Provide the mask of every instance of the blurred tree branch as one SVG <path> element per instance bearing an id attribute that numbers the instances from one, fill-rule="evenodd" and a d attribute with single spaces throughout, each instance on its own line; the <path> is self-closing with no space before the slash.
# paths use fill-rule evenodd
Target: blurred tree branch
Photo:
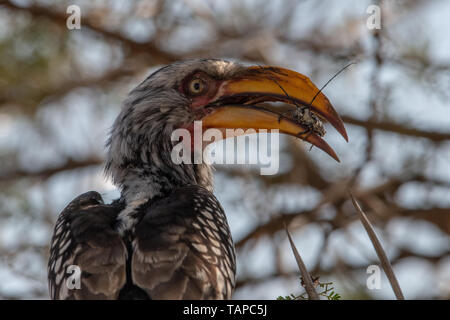
<path id="1" fill-rule="evenodd" d="M 19 170 L 7 172 L 6 174 L 0 175 L 0 183 L 9 183 L 13 181 L 25 178 L 30 179 L 36 179 L 45 180 L 54 175 L 62 172 L 72 170 L 84 168 L 89 166 L 93 166 L 102 164 L 104 160 L 97 158 L 89 158 L 82 160 L 77 160 L 69 159 L 62 165 L 58 167 L 53 168 L 49 168 L 38 171 L 29 171 Z"/>
<path id="2" fill-rule="evenodd" d="M 157 47 L 154 43 L 150 42 L 143 43 L 135 41 L 120 34 L 120 33 L 108 30 L 101 27 L 90 18 L 84 14 L 82 16 L 82 28 L 86 27 L 95 32 L 100 34 L 106 38 L 117 41 L 129 47 L 133 52 L 148 55 L 150 56 L 153 64 L 166 64 L 180 59 L 182 57 L 178 57 Z M 68 16 L 64 13 L 58 12 L 47 7 L 34 4 L 30 6 L 26 7 L 19 6 L 7 0 L 2 0 L 0 4 L 10 9 L 29 13 L 36 17 L 44 17 L 49 19 L 64 28 L 66 28 L 66 23 Z"/>
<path id="3" fill-rule="evenodd" d="M 251 176 L 251 180 L 258 182 L 257 198 L 251 199 L 248 191 L 231 200 L 241 205 L 248 200 L 258 204 L 248 212 L 256 219 L 237 241 L 236 248 L 246 265 L 248 251 L 266 238 L 273 241 L 274 271 L 263 277 L 255 277 L 251 271 L 239 275 L 237 288 L 298 277 L 298 272 L 286 270 L 278 241 L 285 221 L 295 237 L 300 229 L 312 224 L 323 232 L 323 243 L 311 272 L 315 275 L 342 276 L 357 284 L 358 276 L 372 261 L 354 263 L 339 255 L 331 268 L 322 264 L 321 255 L 329 255 L 327 248 L 333 241 L 331 234 L 347 233 L 357 217 L 347 215 L 350 205 L 346 190 L 353 183 L 352 189 L 369 216 L 380 228 L 389 227 L 393 218 L 430 223 L 450 235 L 450 207 L 435 200 L 409 206 L 400 200 L 401 190 L 411 184 L 426 190 L 437 188 L 450 191 L 450 182 L 445 172 L 436 172 L 431 161 L 414 159 L 404 165 L 402 172 L 391 172 L 371 156 L 372 151 L 378 151 L 379 145 L 371 143 L 371 135 L 377 130 L 405 140 L 427 139 L 427 147 L 430 155 L 441 159 L 447 155 L 450 132 L 433 129 L 433 123 L 424 123 L 428 129 L 418 128 L 406 120 L 407 116 L 393 119 L 385 110 L 397 106 L 380 72 L 392 68 L 422 84 L 419 90 L 428 95 L 434 93 L 436 87 L 446 93 L 448 89 L 440 77 L 445 77 L 450 67 L 448 60 L 435 60 L 428 47 L 414 44 L 420 51 L 397 42 L 394 25 L 401 24 L 405 16 L 427 6 L 429 2 L 418 0 L 395 4 L 401 13 L 387 12 L 383 32 L 375 35 L 364 29 L 365 13 L 343 14 L 337 25 L 328 26 L 328 1 L 319 1 L 311 6 L 308 2 L 288 1 L 274 10 L 272 1 L 265 1 L 258 5 L 235 0 L 223 2 L 223 9 L 216 2 L 170 1 L 129 2 L 130 12 L 115 12 L 102 3 L 88 5 L 81 18 L 82 30 L 69 31 L 66 27 L 65 1 L 52 6 L 46 2 L 32 1 L 22 6 L 10 0 L 0 0 L 0 12 L 12 18 L 10 27 L 23 26 L 5 42 L 0 41 L 0 79 L 0 131 L 40 110 L 46 111 L 49 102 L 58 103 L 77 88 L 100 88 L 115 99 L 114 92 L 124 79 L 140 77 L 141 71 L 177 60 L 192 57 L 230 57 L 257 63 L 304 67 L 313 78 L 328 77 L 325 71 L 343 62 L 356 59 L 361 61 L 351 83 L 362 81 L 369 89 L 363 99 L 371 113 L 366 120 L 357 114 L 356 108 L 342 117 L 345 124 L 365 129 L 369 136 L 361 136 L 366 157 L 357 163 L 361 170 L 358 178 L 351 163 L 344 163 L 331 174 L 326 165 L 309 154 L 302 143 L 289 139 L 283 153 L 288 153 L 291 166 L 275 176 Z M 57 214 L 49 178 L 66 171 L 80 180 L 80 189 L 74 188 L 73 193 L 85 191 L 87 173 L 80 174 L 83 168 L 91 167 L 102 171 L 101 141 L 85 141 L 93 146 L 94 154 L 83 159 L 77 154 L 69 154 L 66 161 L 57 164 L 48 159 L 48 165 L 38 170 L 23 169 L 17 159 L 19 154 L 31 144 L 27 135 L 21 135 L 21 126 L 14 127 L 13 137 L 22 137 L 24 141 L 11 144 L 10 149 L 0 149 L 4 162 L 0 172 L 0 226 L 19 224 L 28 215 L 51 230 Z M 115 62 L 99 73 L 81 72 L 69 62 L 78 52 L 64 51 L 64 45 L 50 45 L 55 42 L 65 43 L 78 36 L 90 44 L 100 44 L 118 52 Z M 30 252 L 43 257 L 47 248 L 25 241 L 9 248 L 0 244 L 0 255 L 8 259 L 6 267 L 31 281 L 41 281 L 40 276 L 23 270 L 21 255 Z M 283 204 L 271 211 L 271 200 L 260 195 L 277 191 L 281 187 L 313 190 L 317 197 L 311 206 L 296 202 L 294 209 Z M 448 258 L 448 254 L 436 255 L 395 247 L 392 261 L 394 265 L 413 257 L 431 263 L 436 268 Z M 124 26 L 143 17 L 154 28 L 146 40 L 136 40 Z M 235 167 L 220 168 L 228 179 L 244 180 L 251 174 Z M 376 166 L 376 174 L 383 174 L 376 181 L 361 183 L 364 170 Z M 32 50 L 53 51 L 51 55 L 35 58 L 36 68 L 29 68 L 27 52 L 36 57 Z M 38 47 L 34 41 L 44 34 L 59 34 Z M 46 296 L 46 289 L 32 289 L 29 294 L 41 297 Z M 358 74 L 367 65 L 371 67 L 367 79 Z M 0 292 L 0 297 L 21 298 L 6 292 Z M 27 119 L 39 126 L 48 126 L 51 121 L 37 124 L 35 119 Z M 89 126 L 82 122 L 80 131 L 89 132 Z M 74 135 L 73 128 L 66 127 L 64 132 Z M 344 149 L 348 158 L 356 151 Z M 389 83 L 394 88 L 400 86 L 397 80 Z M 35 201 L 37 188 L 42 199 Z M 114 112 L 121 104 L 113 101 Z M 74 117 L 72 108 L 65 116 Z M 68 72 L 61 77 L 60 69 Z M 36 26 L 43 26 L 34 33 Z M 53 145 L 56 141 L 44 141 Z M 12 105 L 20 108 L 6 108 Z"/>
<path id="4" fill-rule="evenodd" d="M 425 138 L 431 140 L 435 142 L 441 142 L 445 141 L 450 140 L 450 133 L 431 131 L 426 131 L 408 127 L 396 122 L 385 120 L 381 121 L 373 120 L 361 120 L 354 118 L 350 116 L 344 115 L 342 118 L 344 122 L 354 125 L 360 126 L 368 129 L 369 130 L 380 130 L 399 134 L 419 138 Z"/>

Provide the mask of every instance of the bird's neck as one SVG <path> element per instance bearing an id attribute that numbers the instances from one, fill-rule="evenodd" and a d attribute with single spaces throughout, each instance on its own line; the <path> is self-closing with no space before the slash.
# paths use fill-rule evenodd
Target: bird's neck
<path id="1" fill-rule="evenodd" d="M 121 201 L 125 204 L 125 208 L 120 214 L 119 219 L 123 221 L 124 229 L 131 229 L 136 221 L 134 217 L 139 207 L 146 203 L 168 196 L 178 188 L 189 185 L 198 185 L 212 191 L 212 174 L 211 169 L 207 163 L 196 164 L 183 162 L 179 164 L 172 161 L 172 153 L 174 144 L 171 140 L 172 127 L 153 115 L 148 116 L 147 126 L 143 125 L 136 125 L 132 120 L 131 113 L 123 111 L 119 116 L 113 128 L 108 144 L 109 149 L 107 154 L 106 173 L 112 177 L 113 183 L 121 189 Z"/>
<path id="2" fill-rule="evenodd" d="M 121 189 L 121 200 L 125 203 L 125 207 L 120 213 L 118 217 L 120 223 L 118 231 L 124 236 L 128 232 L 134 233 L 135 226 L 142 217 L 143 211 L 139 209 L 146 204 L 168 196 L 177 189 L 183 186 L 190 185 L 199 185 L 211 191 L 212 191 L 212 176 L 210 168 L 207 164 L 175 165 L 171 166 L 166 164 L 161 167 L 149 164 L 145 166 L 123 168 L 126 172 L 120 185 Z"/>
<path id="3" fill-rule="evenodd" d="M 128 144 L 124 153 L 124 144 L 119 141 L 111 141 L 106 170 L 112 176 L 114 183 L 120 187 L 122 200 L 126 203 L 130 203 L 138 201 L 149 200 L 166 196 L 180 187 L 188 185 L 198 185 L 212 191 L 212 174 L 210 166 L 206 163 L 194 164 L 194 160 L 189 163 L 175 163 L 172 159 L 171 155 L 173 147 L 172 142 L 169 135 L 161 132 L 157 137 L 149 142 L 139 145 L 132 143 Z"/>
<path id="4" fill-rule="evenodd" d="M 144 200 L 152 200 L 156 198 L 161 198 L 167 196 L 177 189 L 184 186 L 191 185 L 198 185 L 212 191 L 212 174 L 209 165 L 205 164 L 174 164 L 171 162 L 160 166 L 153 164 L 148 164 L 138 167 L 130 167 L 125 169 L 126 173 L 120 184 L 121 194 L 122 199 L 127 203 Z"/>

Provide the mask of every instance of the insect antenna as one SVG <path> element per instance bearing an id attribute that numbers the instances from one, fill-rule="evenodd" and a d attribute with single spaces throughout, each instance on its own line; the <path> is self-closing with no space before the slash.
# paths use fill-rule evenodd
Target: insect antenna
<path id="1" fill-rule="evenodd" d="M 277 80 L 269 74 L 267 74 L 266 71 L 263 66 L 259 65 L 258 65 L 264 73 L 266 73 L 273 82 L 275 82 L 279 88 L 283 91 L 284 95 L 298 108 L 302 108 L 301 107 L 295 100 L 291 98 L 287 92 Z M 283 112 L 279 114 L 278 122 L 280 122 L 286 112 Z"/>
<path id="2" fill-rule="evenodd" d="M 272 81 L 274 81 L 283 92 L 287 98 L 289 100 L 295 105 L 297 109 L 306 109 L 310 110 L 312 104 L 320 93 L 324 90 L 325 87 L 341 73 L 350 66 L 357 63 L 354 60 L 343 67 L 326 82 L 314 96 L 309 104 L 304 106 L 299 105 L 295 100 L 291 98 L 287 92 L 277 80 L 269 74 L 268 75 Z M 299 136 L 306 133 L 309 135 L 315 130 L 312 124 L 308 123 L 309 124 L 302 124 L 307 126 L 307 129 L 305 131 L 298 133 Z M 286 113 L 290 111 L 286 111 L 279 114 L 278 122 L 280 122 L 282 118 L 284 118 Z M 267 72 L 266 71 L 263 66 L 259 65 L 259 66 L 263 72 Z M 311 145 L 310 151 L 313 146 Z"/>
<path id="3" fill-rule="evenodd" d="M 335 78 L 342 72 L 350 66 L 357 63 L 354 61 L 351 62 L 342 68 L 331 78 L 327 81 L 315 95 L 312 100 L 309 104 L 310 107 L 316 98 L 330 82 Z"/>

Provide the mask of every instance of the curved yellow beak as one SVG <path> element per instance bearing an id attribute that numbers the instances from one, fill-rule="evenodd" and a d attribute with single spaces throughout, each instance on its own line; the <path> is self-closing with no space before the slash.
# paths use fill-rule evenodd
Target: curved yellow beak
<path id="1" fill-rule="evenodd" d="M 212 111 L 201 119 L 205 128 L 240 128 L 245 129 L 252 128 L 256 130 L 263 129 L 277 129 L 283 133 L 303 139 L 323 150 L 336 160 L 340 161 L 333 150 L 311 127 L 308 123 L 256 105 L 256 103 L 272 101 L 280 101 L 297 107 L 308 108 L 315 115 L 329 122 L 348 142 L 348 137 L 343 123 L 340 117 L 334 109 L 327 97 L 314 85 L 308 77 L 294 71 L 276 67 L 259 67 L 255 66 L 246 69 L 232 78 L 223 82 L 214 101 L 210 106 Z"/>

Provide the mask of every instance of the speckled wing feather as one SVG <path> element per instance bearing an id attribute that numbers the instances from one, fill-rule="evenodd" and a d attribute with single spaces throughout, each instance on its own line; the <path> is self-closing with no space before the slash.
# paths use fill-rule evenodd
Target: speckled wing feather
<path id="1" fill-rule="evenodd" d="M 57 221 L 51 243 L 50 256 L 48 267 L 48 280 L 51 299 L 116 299 L 126 280 L 126 265 L 127 253 L 126 248 L 120 236 L 115 230 L 116 217 L 120 209 L 117 205 L 104 205 L 101 196 L 96 192 L 88 192 L 74 199 L 62 212 Z M 80 287 L 76 287 L 76 273 L 71 265 L 81 270 Z"/>
<path id="2" fill-rule="evenodd" d="M 151 299 L 230 299 L 235 283 L 235 252 L 224 211 L 213 194 L 201 187 L 195 186 L 189 186 L 178 189 L 168 197 L 148 205 L 145 214 L 135 230 L 135 237 L 133 241 L 132 274 L 134 284 L 147 292 Z"/>

